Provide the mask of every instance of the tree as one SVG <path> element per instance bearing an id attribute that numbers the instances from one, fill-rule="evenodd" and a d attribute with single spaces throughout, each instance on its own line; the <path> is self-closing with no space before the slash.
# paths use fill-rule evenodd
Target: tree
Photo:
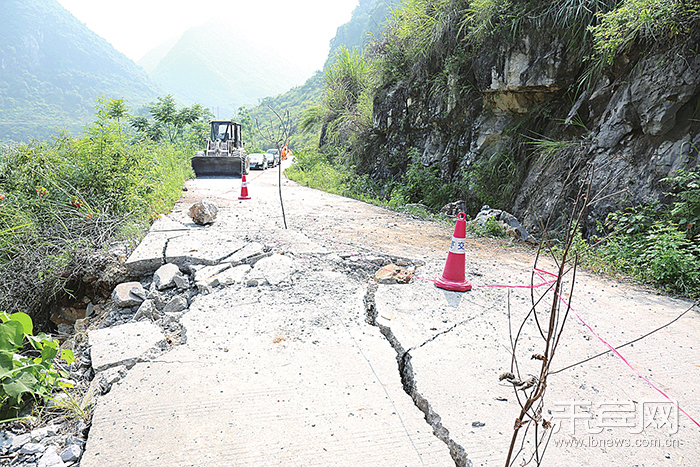
<path id="1" fill-rule="evenodd" d="M 241 127 L 242 141 L 251 145 L 245 149 L 249 152 L 260 152 L 255 141 L 255 123 L 252 118 L 249 111 L 244 105 L 238 108 L 237 120 Z"/>
<path id="2" fill-rule="evenodd" d="M 212 113 L 206 108 L 197 103 L 190 106 L 178 109 L 173 96 L 169 94 L 163 97 L 158 97 L 158 102 L 151 104 L 148 108 L 153 119 L 151 123 L 147 118 L 140 116 L 131 118 L 131 125 L 141 136 L 157 142 L 164 138 L 171 143 L 179 141 L 184 141 L 196 146 L 202 145 L 207 138 L 207 130 L 206 121 L 213 117 Z"/>
<path id="3" fill-rule="evenodd" d="M 124 117 L 128 117 L 129 108 L 126 103 L 125 99 L 116 99 L 112 98 L 107 101 L 106 106 L 106 112 L 109 117 L 114 119 L 118 122 L 120 122 L 120 119 Z"/>

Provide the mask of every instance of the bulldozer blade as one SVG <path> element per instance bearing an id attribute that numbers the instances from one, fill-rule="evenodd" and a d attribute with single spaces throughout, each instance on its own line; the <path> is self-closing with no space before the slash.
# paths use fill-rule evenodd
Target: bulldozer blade
<path id="1" fill-rule="evenodd" d="M 191 159 L 191 164 L 196 176 L 241 176 L 241 157 L 236 157 L 196 156 Z"/>

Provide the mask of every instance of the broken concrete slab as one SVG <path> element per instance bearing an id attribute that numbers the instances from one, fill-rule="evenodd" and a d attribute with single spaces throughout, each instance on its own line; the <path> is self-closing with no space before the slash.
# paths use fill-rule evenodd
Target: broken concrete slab
<path id="1" fill-rule="evenodd" d="M 183 232 L 173 231 L 165 231 L 161 232 L 153 231 L 147 235 L 129 257 L 125 264 L 128 270 L 138 274 L 150 274 L 159 268 L 164 262 L 163 258 L 165 246 L 170 239 L 179 235 L 183 235 Z"/>
<path id="2" fill-rule="evenodd" d="M 156 220 L 151 226 L 149 231 L 150 233 L 161 232 L 173 232 L 184 231 L 188 230 L 188 226 L 181 223 L 175 220 L 168 216 L 164 216 Z"/>
<path id="3" fill-rule="evenodd" d="M 448 330 L 459 318 L 456 312 L 467 298 L 464 293 L 448 291 L 438 288 L 431 281 L 414 281 L 409 288 L 400 284 L 386 285 L 379 285 L 375 297 L 377 313 L 376 323 L 391 328 L 395 336 L 406 350 L 419 346 L 437 334 Z M 463 317 L 468 320 L 468 315 Z"/>
<path id="4" fill-rule="evenodd" d="M 321 465 L 440 467 L 454 465 L 446 446 L 432 434 L 432 429 L 403 391 L 392 349 L 377 328 L 364 325 L 357 329 L 346 319 L 361 316 L 363 288 L 339 273 L 313 273 L 306 282 L 289 289 L 263 291 L 256 297 L 261 303 L 250 303 L 250 289 L 230 287 L 196 298 L 190 311 L 182 317 L 189 341 L 151 362 L 138 363 L 99 403 L 94 412 L 91 431 L 81 463 L 82 467 L 98 467 L 109 465 L 182 465 L 182 458 L 200 465 L 235 465 L 242 466 L 283 465 L 293 467 Z M 311 295 L 312 303 L 297 300 L 311 287 L 320 288 L 324 293 Z"/>
<path id="5" fill-rule="evenodd" d="M 535 355 L 544 352 L 544 342 L 531 315 L 531 290 L 478 287 L 464 293 L 442 291 L 428 281 L 416 281 L 409 286 L 379 285 L 375 297 L 377 319 L 401 355 L 404 363 L 402 377 L 406 388 L 431 412 L 439 416 L 439 422 L 454 443 L 462 447 L 474 465 L 490 465 L 504 461 L 521 408 L 513 385 L 498 377 L 504 372 L 513 371 L 512 344 L 517 338 L 517 370 L 522 380 L 539 375 L 542 363 Z M 659 400 L 660 396 L 612 353 L 549 377 L 542 413 L 544 421 L 562 423 L 554 430 L 545 458 L 545 465 L 616 465 L 641 458 L 635 443 L 644 443 L 649 436 L 669 436 L 649 426 L 639 433 L 621 425 L 594 432 L 593 440 L 610 440 L 623 435 L 629 438 L 629 446 L 616 445 L 614 450 L 580 448 L 584 446 L 567 444 L 578 431 L 588 436 L 587 428 L 594 428 L 599 419 L 582 420 L 574 426 L 572 401 L 590 401 L 590 406 L 581 410 L 599 413 L 608 401 Z M 609 283 L 582 273 L 577 275 L 577 293 L 573 294 L 577 314 L 591 320 L 589 324 L 602 334 L 626 336 L 631 330 L 638 335 L 667 323 L 690 305 L 663 297 L 666 303 L 651 303 L 652 297 L 645 293 L 618 295 L 603 290 Z M 620 351 L 635 368 L 643 368 L 660 381 L 671 382 L 668 391 L 676 392 L 690 410 L 700 411 L 697 386 L 680 383 L 695 357 L 693 340 L 697 333 L 688 330 L 700 328 L 700 316 L 695 316 L 682 326 L 645 338 L 643 346 L 634 345 Z M 607 349 L 582 324 L 570 316 L 554 359 L 553 370 L 560 370 Z M 531 276 L 529 268 L 501 271 L 493 269 L 483 280 L 488 284 L 524 285 L 529 283 Z M 663 463 L 669 450 L 649 446 L 645 453 L 654 465 Z M 697 437 L 697 427 L 688 419 L 681 417 L 678 423 L 679 434 Z M 696 445 L 671 450 L 679 458 L 695 458 L 700 451 Z M 649 349 L 661 349 L 672 340 L 674 365 L 668 365 L 663 354 Z M 549 295 L 540 306 L 540 321 L 554 298 Z M 440 271 L 438 264 L 430 264 L 426 275 Z M 555 416 L 566 410 L 568 418 Z M 598 326 L 605 319 L 606 328 Z M 523 391 L 517 390 L 522 400 Z"/>
<path id="6" fill-rule="evenodd" d="M 111 297 L 117 307 L 123 308 L 140 305 L 146 298 L 146 292 L 142 285 L 138 282 L 128 282 L 117 285 L 113 291 Z"/>
<path id="7" fill-rule="evenodd" d="M 264 278 L 267 283 L 274 286 L 290 282 L 292 273 L 296 271 L 293 260 L 287 256 L 279 254 L 275 254 L 271 256 L 260 260 L 255 265 L 252 272 L 250 274 L 250 278 Z"/>
<path id="8" fill-rule="evenodd" d="M 173 263 L 186 270 L 190 265 L 216 265 L 244 247 L 247 242 L 233 235 L 205 229 L 192 229 L 183 235 L 170 240 L 165 249 L 165 258 L 167 263 Z"/>
<path id="9" fill-rule="evenodd" d="M 156 270 L 153 277 L 153 282 L 155 286 L 159 291 L 164 289 L 171 288 L 176 286 L 175 280 L 176 276 L 182 275 L 178 266 L 174 264 L 169 263 L 163 265 Z"/>
<path id="10" fill-rule="evenodd" d="M 244 264 L 242 265 L 236 266 L 225 270 L 216 276 L 221 286 L 227 286 L 235 284 L 242 284 L 246 276 L 252 269 L 250 265 Z"/>
<path id="11" fill-rule="evenodd" d="M 254 264 L 256 259 L 260 259 L 264 253 L 264 248 L 262 244 L 255 242 L 250 242 L 243 248 L 231 256 L 227 260 L 232 266 L 236 266 L 245 263 Z"/>
<path id="12" fill-rule="evenodd" d="M 159 327 L 147 321 L 139 321 L 113 327 L 94 330 L 88 332 L 88 341 L 90 348 L 93 369 L 98 372 L 114 366 L 121 365 L 130 366 L 136 363 L 137 359 L 164 339 L 164 335 Z"/>
<path id="13" fill-rule="evenodd" d="M 195 283 L 203 282 L 212 277 L 218 275 L 231 267 L 231 263 L 225 263 L 213 266 L 209 266 L 201 268 L 198 268 L 194 275 Z"/>

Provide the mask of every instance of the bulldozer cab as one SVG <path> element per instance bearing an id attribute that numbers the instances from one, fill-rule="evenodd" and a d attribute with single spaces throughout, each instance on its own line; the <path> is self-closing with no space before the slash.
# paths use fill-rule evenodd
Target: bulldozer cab
<path id="1" fill-rule="evenodd" d="M 226 142 L 230 142 L 232 147 L 237 148 L 241 148 L 241 128 L 240 124 L 230 121 L 210 121 L 211 129 L 211 136 L 210 138 L 212 142 L 219 141 Z"/>

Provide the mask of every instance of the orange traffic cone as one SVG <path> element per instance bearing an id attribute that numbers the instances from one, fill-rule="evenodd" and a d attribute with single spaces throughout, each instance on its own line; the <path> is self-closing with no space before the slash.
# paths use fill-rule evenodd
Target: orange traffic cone
<path id="1" fill-rule="evenodd" d="M 456 225 L 446 263 L 442 277 L 435 280 L 435 285 L 440 288 L 451 291 L 458 291 L 462 292 L 471 290 L 472 286 L 470 282 L 465 280 L 465 264 L 466 242 L 466 217 L 465 213 L 459 213 Z"/>
<path id="2" fill-rule="evenodd" d="M 245 199 L 251 199 L 251 198 L 248 193 L 247 185 L 246 176 L 247 175 L 243 174 L 242 175 L 241 195 L 237 198 L 242 200 Z"/>

